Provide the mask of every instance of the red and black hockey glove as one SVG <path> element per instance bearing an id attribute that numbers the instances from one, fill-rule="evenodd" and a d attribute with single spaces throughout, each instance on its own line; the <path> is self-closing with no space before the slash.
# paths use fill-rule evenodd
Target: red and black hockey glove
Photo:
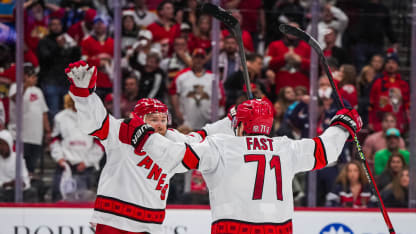
<path id="1" fill-rule="evenodd" d="M 134 117 L 136 118 L 126 119 L 121 123 L 119 134 L 119 137 L 120 141 L 126 144 L 132 145 L 135 149 L 135 153 L 140 153 L 146 141 L 150 136 L 152 134 L 155 132 L 153 128 L 149 125 L 147 124 L 140 118 Z"/>
<path id="2" fill-rule="evenodd" d="M 331 126 L 339 125 L 343 127 L 347 130 L 348 130 L 352 138 L 355 134 L 361 130 L 363 124 L 361 118 L 355 109 L 347 109 L 345 108 L 338 111 L 331 121 Z"/>
<path id="3" fill-rule="evenodd" d="M 90 67 L 82 60 L 77 62 L 69 64 L 69 66 L 64 70 L 71 84 L 70 87 L 70 92 L 76 96 L 83 97 L 87 97 L 93 92 L 94 92 L 97 79 L 97 70 L 95 66 Z"/>

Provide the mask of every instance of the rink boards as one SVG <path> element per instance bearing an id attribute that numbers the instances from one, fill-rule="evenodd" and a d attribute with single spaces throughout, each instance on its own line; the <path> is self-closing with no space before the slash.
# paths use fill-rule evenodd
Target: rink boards
<path id="1" fill-rule="evenodd" d="M 93 233 L 88 222 L 92 212 L 92 205 L 55 204 L 51 205 L 45 204 L 23 204 L 18 207 L 14 204 L 0 204 L 0 234 L 89 234 Z M 311 233 L 328 234 L 379 234 L 388 233 L 380 212 L 376 209 L 319 209 L 300 208 L 296 209 L 293 222 L 295 234 Z M 164 226 L 166 234 L 210 234 L 210 212 L 208 206 L 169 206 Z M 389 213 L 397 234 L 416 234 L 416 210 L 398 209 L 391 209 Z"/>

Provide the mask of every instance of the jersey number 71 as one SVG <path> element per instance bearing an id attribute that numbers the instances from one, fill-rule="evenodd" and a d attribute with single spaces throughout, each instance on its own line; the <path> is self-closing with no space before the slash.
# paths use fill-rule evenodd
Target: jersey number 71
<path id="1" fill-rule="evenodd" d="M 253 200 L 258 200 L 262 199 L 263 188 L 266 165 L 266 159 L 265 155 L 249 154 L 251 155 L 245 155 L 244 158 L 246 163 L 249 162 L 257 162 L 257 170 L 255 183 L 253 195 Z M 276 188 L 277 200 L 283 200 L 282 188 L 281 167 L 280 157 L 278 156 L 273 156 L 271 160 L 270 161 L 270 169 L 275 171 L 276 184 Z"/>

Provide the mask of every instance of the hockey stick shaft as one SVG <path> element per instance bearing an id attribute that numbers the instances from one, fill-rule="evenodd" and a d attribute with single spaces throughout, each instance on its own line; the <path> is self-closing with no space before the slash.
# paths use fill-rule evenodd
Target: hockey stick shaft
<path id="1" fill-rule="evenodd" d="M 290 34 L 296 36 L 302 40 L 308 43 L 318 55 L 322 64 L 324 70 L 330 82 L 331 86 L 334 91 L 335 97 L 335 101 L 337 104 L 338 108 L 345 108 L 343 101 L 334 82 L 334 80 L 327 61 L 319 44 L 315 39 L 305 32 L 297 28 L 287 25 L 282 24 L 279 28 L 279 30 L 286 34 Z M 367 178 L 370 183 L 373 193 L 377 195 L 378 204 L 390 234 L 396 234 L 392 224 L 377 187 L 373 176 L 364 154 L 362 150 L 356 134 L 355 133 L 354 138 L 355 144 L 361 160 L 362 165 L 366 174 Z"/>
<path id="2" fill-rule="evenodd" d="M 246 62 L 245 51 L 242 38 L 242 34 L 240 26 L 238 20 L 226 11 L 218 6 L 210 3 L 204 3 L 201 7 L 202 12 L 210 15 L 226 25 L 230 30 L 233 34 L 237 41 L 239 48 L 238 52 L 240 57 L 242 68 L 243 66 L 243 75 L 244 81 L 246 86 L 248 99 L 253 99 L 254 97 L 251 88 L 249 76 Z"/>

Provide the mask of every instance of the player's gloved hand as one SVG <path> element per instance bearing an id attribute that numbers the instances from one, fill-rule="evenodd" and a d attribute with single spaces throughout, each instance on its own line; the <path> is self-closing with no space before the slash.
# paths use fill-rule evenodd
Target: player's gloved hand
<path id="1" fill-rule="evenodd" d="M 95 66 L 90 67 L 82 60 L 77 62 L 69 64 L 69 66 L 64 70 L 71 84 L 70 87 L 70 92 L 76 96 L 82 97 L 86 97 L 90 95 L 94 91 L 97 79 L 97 70 Z"/>
<path id="2" fill-rule="evenodd" d="M 332 119 L 330 125 L 331 126 L 339 125 L 343 127 L 347 130 L 348 130 L 352 138 L 357 133 L 361 130 L 363 124 L 361 118 L 355 109 L 348 109 L 344 108 L 344 109 L 339 110 L 336 114 Z"/>
<path id="3" fill-rule="evenodd" d="M 149 125 L 144 122 L 141 118 L 135 117 L 133 118 L 124 120 L 120 127 L 119 136 L 120 141 L 126 144 L 132 145 L 135 149 L 135 153 L 140 153 L 146 141 L 150 136 L 152 134 L 155 132 L 153 128 Z"/>

